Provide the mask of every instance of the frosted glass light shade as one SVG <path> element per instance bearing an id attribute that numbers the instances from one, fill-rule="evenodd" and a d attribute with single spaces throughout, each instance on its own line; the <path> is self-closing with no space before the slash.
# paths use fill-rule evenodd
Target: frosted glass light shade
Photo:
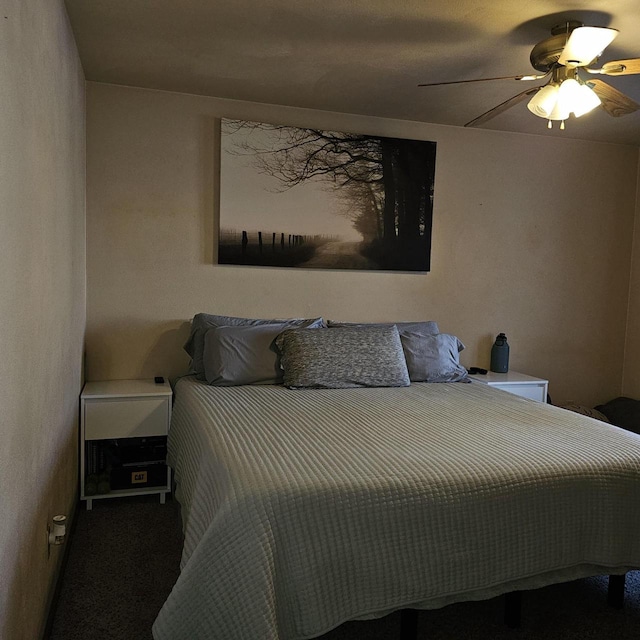
<path id="1" fill-rule="evenodd" d="M 575 117 L 579 117 L 591 111 L 601 104 L 601 100 L 597 94 L 592 89 L 585 85 L 580 85 L 579 89 L 580 97 L 578 103 L 573 110 Z"/>
<path id="2" fill-rule="evenodd" d="M 571 112 L 573 110 L 574 105 L 578 104 L 580 100 L 580 85 L 574 78 L 570 78 L 564 80 L 560 86 L 558 93 L 558 101 L 562 102 Z"/>
<path id="3" fill-rule="evenodd" d="M 555 109 L 549 117 L 549 119 L 556 120 L 566 120 L 569 116 L 571 112 L 575 112 L 576 108 L 580 109 L 580 102 L 581 98 L 580 91 L 580 84 L 574 79 L 570 78 L 563 81 L 558 92 L 558 98 Z"/>
<path id="4" fill-rule="evenodd" d="M 547 117 L 548 120 L 563 121 L 569 118 L 570 111 L 564 103 L 559 99 L 553 109 Z"/>
<path id="5" fill-rule="evenodd" d="M 538 91 L 529 102 L 527 106 L 534 115 L 544 118 L 549 118 L 549 115 L 555 107 L 558 99 L 559 89 L 558 85 L 548 84 Z"/>
<path id="6" fill-rule="evenodd" d="M 600 104 L 600 100 L 593 90 L 575 80 L 570 78 L 562 82 L 558 94 L 558 105 L 562 112 L 572 112 L 577 117 L 586 114 Z"/>

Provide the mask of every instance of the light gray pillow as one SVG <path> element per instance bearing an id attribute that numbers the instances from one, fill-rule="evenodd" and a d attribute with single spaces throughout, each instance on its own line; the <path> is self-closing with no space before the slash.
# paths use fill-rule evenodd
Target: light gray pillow
<path id="1" fill-rule="evenodd" d="M 468 381 L 467 370 L 459 363 L 459 352 L 465 348 L 462 342 L 456 337 L 448 334 L 426 335 L 415 332 L 406 332 L 401 335 L 401 339 L 409 373 L 412 382 L 449 382 Z"/>
<path id="2" fill-rule="evenodd" d="M 410 382 L 404 355 L 397 328 L 393 325 L 376 327 L 349 327 L 315 331 L 294 329 L 284 331 L 275 341 L 281 352 L 281 365 L 284 371 L 284 384 L 291 388 L 335 388 L 408 386 Z"/>
<path id="3" fill-rule="evenodd" d="M 210 328 L 206 333 L 203 357 L 206 381 L 210 384 L 217 386 L 229 386 L 259 384 L 273 384 L 282 383 L 283 377 L 279 362 L 279 355 L 274 343 L 277 336 L 289 326 L 285 323 L 248 326 L 226 326 Z"/>
<path id="4" fill-rule="evenodd" d="M 423 333 L 426 335 L 439 334 L 439 328 L 437 322 L 433 321 L 401 322 L 379 323 L 357 323 L 341 322 L 329 320 L 326 325 L 330 328 L 357 327 L 367 327 L 371 326 L 378 327 L 382 326 L 385 327 L 396 326 L 400 335 L 407 331 Z"/>
<path id="5" fill-rule="evenodd" d="M 209 329 L 222 326 L 254 326 L 285 323 L 292 327 L 306 327 L 310 326 L 317 327 L 324 326 L 324 318 L 304 319 L 255 319 L 199 313 L 195 315 L 192 321 L 190 336 L 184 346 L 185 351 L 192 357 L 191 368 L 198 380 L 206 380 L 206 376 L 203 358 L 205 343 L 205 334 Z"/>

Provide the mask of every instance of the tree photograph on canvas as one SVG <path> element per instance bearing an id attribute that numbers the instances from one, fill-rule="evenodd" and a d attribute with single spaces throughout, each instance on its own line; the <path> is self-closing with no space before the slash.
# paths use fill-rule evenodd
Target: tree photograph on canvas
<path id="1" fill-rule="evenodd" d="M 436 146 L 435 142 L 365 135 L 227 119 L 222 119 L 220 170 L 220 225 L 218 243 L 218 264 L 309 268 L 410 271 L 429 272 L 430 263 Z"/>

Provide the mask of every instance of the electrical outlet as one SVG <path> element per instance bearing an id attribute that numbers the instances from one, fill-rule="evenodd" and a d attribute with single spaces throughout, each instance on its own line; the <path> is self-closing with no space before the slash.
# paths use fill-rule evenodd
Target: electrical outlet
<path id="1" fill-rule="evenodd" d="M 57 515 L 53 517 L 52 522 L 47 524 L 47 558 L 50 559 L 51 549 L 50 551 L 51 545 L 61 545 L 64 543 L 66 534 L 66 516 L 62 515 Z"/>

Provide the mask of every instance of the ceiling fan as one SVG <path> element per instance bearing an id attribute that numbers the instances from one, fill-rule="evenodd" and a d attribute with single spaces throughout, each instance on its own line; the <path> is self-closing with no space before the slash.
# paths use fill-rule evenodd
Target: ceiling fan
<path id="1" fill-rule="evenodd" d="M 599 67 L 593 67 L 605 48 L 619 35 L 616 29 L 586 26 L 576 21 L 569 21 L 552 28 L 550 37 L 536 44 L 530 54 L 531 65 L 541 74 L 535 74 L 419 84 L 423 87 L 501 80 L 532 81 L 547 79 L 546 83 L 526 90 L 512 97 L 465 124 L 468 127 L 481 125 L 531 96 L 528 107 L 534 115 L 547 119 L 549 129 L 554 121 L 560 121 L 560 128 L 564 130 L 566 121 L 572 112 L 575 117 L 580 117 L 600 105 L 611 115 L 617 117 L 628 114 L 640 109 L 639 104 L 604 81 L 589 76 L 596 75 L 620 76 L 640 73 L 640 58 L 611 61 Z"/>

